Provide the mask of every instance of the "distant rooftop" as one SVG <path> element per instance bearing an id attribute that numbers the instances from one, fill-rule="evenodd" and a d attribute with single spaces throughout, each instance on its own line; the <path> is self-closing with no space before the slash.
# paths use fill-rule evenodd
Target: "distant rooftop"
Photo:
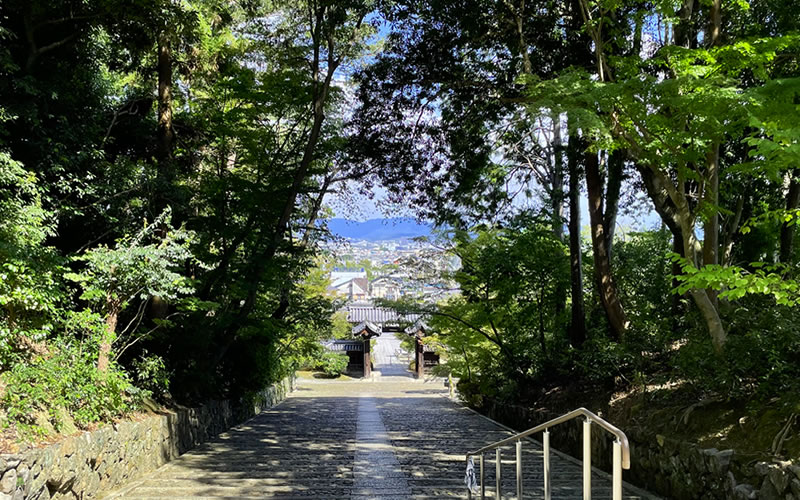
<path id="1" fill-rule="evenodd" d="M 358 324 L 364 322 L 373 323 L 377 325 L 398 325 L 401 323 L 414 323 L 423 316 L 419 314 L 398 314 L 395 310 L 379 307 L 369 303 L 354 303 L 347 306 L 347 321 L 353 324 Z"/>

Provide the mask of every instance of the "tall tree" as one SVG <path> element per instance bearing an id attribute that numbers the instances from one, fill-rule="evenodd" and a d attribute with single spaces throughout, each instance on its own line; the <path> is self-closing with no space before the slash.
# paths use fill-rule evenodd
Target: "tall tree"
<path id="1" fill-rule="evenodd" d="M 594 259 L 595 279 L 598 287 L 598 291 L 612 331 L 619 339 L 623 338 L 629 324 L 622 306 L 614 279 L 611 262 L 611 252 L 613 241 L 613 228 L 619 195 L 618 183 L 621 176 L 621 161 L 613 155 L 608 169 L 608 190 L 604 189 L 604 184 L 600 171 L 600 163 L 598 153 L 591 151 L 584 153 L 583 158 L 589 202 L 590 229 Z"/>
<path id="2" fill-rule="evenodd" d="M 580 184 L 581 174 L 578 149 L 579 141 L 575 140 L 569 142 L 567 152 L 567 159 L 569 179 L 569 244 L 570 266 L 571 304 L 570 341 L 575 346 L 580 346 L 586 339 L 586 333 L 582 261 L 581 229 Z"/>

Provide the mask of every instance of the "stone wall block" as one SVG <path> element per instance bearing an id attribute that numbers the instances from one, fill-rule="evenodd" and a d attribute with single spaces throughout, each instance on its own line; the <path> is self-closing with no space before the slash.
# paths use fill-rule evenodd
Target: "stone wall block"
<path id="1" fill-rule="evenodd" d="M 770 480 L 769 477 L 765 477 L 759 489 L 757 498 L 761 500 L 785 500 L 782 494 L 778 491 Z"/>
<path id="2" fill-rule="evenodd" d="M 5 472 L 0 480 L 0 491 L 4 494 L 11 495 L 16 488 L 17 482 L 17 473 L 16 469 L 12 469 Z"/>
<path id="3" fill-rule="evenodd" d="M 740 484 L 735 487 L 733 493 L 733 498 L 736 500 L 751 500 L 757 498 L 757 491 L 754 490 L 753 487 L 747 484 Z"/>
<path id="4" fill-rule="evenodd" d="M 784 493 L 788 489 L 789 485 L 789 476 L 784 469 L 782 469 L 777 466 L 772 466 L 769 470 L 768 474 L 767 474 L 770 481 L 775 488 L 776 491 L 780 494 Z"/>
<path id="5" fill-rule="evenodd" d="M 800 479 L 796 478 L 792 478 L 790 484 L 790 490 L 793 495 L 797 498 L 800 498 Z"/>

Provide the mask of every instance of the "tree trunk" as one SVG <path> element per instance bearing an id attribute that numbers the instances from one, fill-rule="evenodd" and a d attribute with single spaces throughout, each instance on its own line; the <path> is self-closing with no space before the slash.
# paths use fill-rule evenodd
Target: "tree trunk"
<path id="1" fill-rule="evenodd" d="M 609 262 L 613 262 L 613 247 L 621 188 L 623 177 L 623 170 L 625 158 L 625 151 L 618 150 L 611 154 L 608 163 L 608 177 L 606 190 L 604 211 L 605 211 L 603 220 L 605 233 L 606 245 L 608 252 Z"/>
<path id="2" fill-rule="evenodd" d="M 110 362 L 110 356 L 118 320 L 119 311 L 119 307 L 111 302 L 109 302 L 109 311 L 105 321 L 105 332 L 100 342 L 97 366 L 98 371 L 102 373 L 107 372 Z"/>
<path id="3" fill-rule="evenodd" d="M 158 163 L 156 188 L 153 203 L 156 213 L 159 214 L 167 208 L 172 177 L 170 162 L 172 155 L 174 136 L 172 121 L 172 98 L 171 94 L 172 80 L 172 63 L 171 42 L 168 29 L 164 28 L 158 37 L 157 57 L 158 87 L 158 113 L 156 159 Z M 165 318 L 168 310 L 168 303 L 160 297 L 155 296 L 151 304 L 151 312 L 154 318 Z M 165 237 L 169 228 L 162 226 L 158 231 L 161 237 Z"/>
<path id="4" fill-rule="evenodd" d="M 551 193 L 552 226 L 554 234 L 559 241 L 564 242 L 564 220 L 563 216 L 564 206 L 564 188 L 563 147 L 561 133 L 561 125 L 560 116 L 552 115 L 553 127 L 553 138 L 551 146 L 553 151 L 553 162 L 551 174 L 551 181 L 552 185 Z"/>
<path id="5" fill-rule="evenodd" d="M 672 293 L 671 310 L 671 326 L 673 332 L 678 332 L 679 326 L 679 319 L 683 316 L 684 312 L 681 301 L 682 295 L 676 292 Z M 673 289 L 677 289 L 680 285 L 678 277 L 682 272 L 680 262 L 674 261 L 671 265 L 671 270 L 672 278 L 671 285 Z M 682 238 L 673 234 L 672 251 L 682 257 L 684 256 L 683 243 Z"/>
<path id="6" fill-rule="evenodd" d="M 795 224 L 790 222 L 784 222 L 781 227 L 780 242 L 780 262 L 785 263 L 791 263 L 793 254 L 793 246 L 795 230 Z M 786 211 L 795 211 L 800 205 L 800 184 L 793 172 L 786 200 Z"/>
<path id="7" fill-rule="evenodd" d="M 547 359 L 547 353 L 545 336 L 544 319 L 544 310 L 543 305 L 544 290 L 540 288 L 538 300 L 539 318 L 539 333 L 540 345 L 542 350 L 542 354 L 543 358 Z"/>
<path id="8" fill-rule="evenodd" d="M 622 340 L 629 324 L 621 304 L 613 277 L 605 230 L 603 208 L 603 183 L 599 169 L 599 162 L 597 154 L 592 152 L 585 152 L 584 161 L 589 204 L 590 226 L 592 240 L 595 272 L 595 276 L 598 287 L 598 291 L 610 325 L 612 333 L 617 340 Z"/>
<path id="9" fill-rule="evenodd" d="M 717 142 L 708 153 L 706 158 L 707 174 L 707 179 L 704 200 L 708 206 L 709 214 L 704 225 L 703 256 L 703 265 L 714 265 L 718 264 L 719 233 L 719 214 L 718 210 L 719 200 L 719 145 Z M 709 289 L 708 294 L 709 298 L 716 308 L 717 306 L 717 291 Z"/>
<path id="10" fill-rule="evenodd" d="M 634 29 L 633 40 L 631 48 L 631 55 L 635 57 L 640 57 L 642 49 L 642 36 L 644 20 L 644 15 L 637 15 L 635 21 Z"/>
<path id="11" fill-rule="evenodd" d="M 684 257 L 694 266 L 700 266 L 702 262 L 702 249 L 696 238 L 694 222 L 697 216 L 690 210 L 685 190 L 684 182 L 679 179 L 677 185 L 673 184 L 668 175 L 656 167 L 649 168 L 643 165 L 636 165 L 641 173 L 649 194 L 655 203 L 655 207 L 662 219 L 670 228 L 675 236 L 676 240 L 682 243 Z M 690 292 L 704 319 L 716 351 L 721 354 L 725 343 L 727 336 L 716 308 L 710 299 L 706 290 L 702 289 Z"/>
<path id="12" fill-rule="evenodd" d="M 703 265 L 716 265 L 718 261 L 719 237 L 719 214 L 718 210 L 719 200 L 719 170 L 720 142 L 714 141 L 706 155 L 706 182 L 704 200 L 708 206 L 709 214 L 704 227 L 703 254 Z M 709 45 L 718 46 L 720 42 L 721 22 L 721 0 L 712 0 L 710 13 L 709 36 Z M 715 308 L 718 308 L 717 291 L 708 288 L 707 293 L 709 299 Z"/>
<path id="13" fill-rule="evenodd" d="M 717 46 L 720 44 L 721 28 L 721 0 L 712 0 L 711 3 L 709 26 L 708 41 L 711 46 Z"/>
<path id="14" fill-rule="evenodd" d="M 705 320 L 711 336 L 713 347 L 718 354 L 722 353 L 727 339 L 727 335 L 723 326 L 717 309 L 710 299 L 706 290 L 695 289 L 691 291 L 693 298 Z"/>
<path id="15" fill-rule="evenodd" d="M 569 211 L 570 215 L 568 227 L 569 237 L 571 296 L 571 313 L 570 336 L 571 344 L 575 347 L 582 345 L 586 338 L 585 311 L 584 306 L 581 243 L 580 224 L 580 176 L 578 160 L 578 153 L 575 144 L 577 139 L 572 138 L 568 146 L 569 200 Z"/>
<path id="16" fill-rule="evenodd" d="M 172 61 L 171 42 L 168 30 L 165 28 L 158 36 L 158 59 L 157 63 L 158 79 L 158 119 L 157 142 L 157 152 L 156 156 L 159 163 L 159 177 L 164 174 L 165 167 L 162 163 L 168 161 L 171 157 L 174 138 L 171 88 L 172 84 Z"/>
<path id="17" fill-rule="evenodd" d="M 716 354 L 722 354 L 727 338 L 727 334 L 723 326 L 718 310 L 705 289 L 692 289 L 690 292 L 706 323 Z M 700 259 L 698 258 L 699 246 L 695 236 L 693 225 L 693 217 L 688 208 L 688 201 L 684 198 L 677 202 L 683 237 L 684 256 L 696 267 Z"/>
<path id="18" fill-rule="evenodd" d="M 551 195 L 552 227 L 554 235 L 560 242 L 564 243 L 564 202 L 565 198 L 564 187 L 564 151 L 561 134 L 561 117 L 554 113 L 551 117 L 553 124 L 552 148 L 553 154 L 553 162 L 551 172 Z M 554 311 L 557 325 L 566 307 L 567 295 L 566 284 L 559 280 L 555 294 Z"/>
<path id="19" fill-rule="evenodd" d="M 743 194 L 737 198 L 737 205 L 733 215 L 725 224 L 725 230 L 723 238 L 723 242 L 720 248 L 721 253 L 720 264 L 726 267 L 732 265 L 732 254 L 735 241 L 735 236 L 739 228 L 744 208 L 747 195 Z"/>
<path id="20" fill-rule="evenodd" d="M 682 47 L 689 48 L 691 47 L 691 38 L 692 40 L 690 22 L 694 6 L 694 0 L 684 0 L 680 10 L 678 12 L 678 22 L 674 28 L 674 34 L 675 44 Z"/>

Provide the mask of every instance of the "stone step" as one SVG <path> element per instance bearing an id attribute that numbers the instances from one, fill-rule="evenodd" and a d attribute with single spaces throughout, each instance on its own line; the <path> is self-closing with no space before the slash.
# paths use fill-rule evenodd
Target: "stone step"
<path id="1" fill-rule="evenodd" d="M 181 480 L 185 479 L 194 480 L 207 480 L 212 481 L 229 479 L 233 480 L 252 479 L 284 482 L 289 481 L 313 481 L 319 479 L 320 474 L 319 470 L 286 471 L 242 469 L 237 471 L 208 471 L 200 473 L 191 470 L 177 471 L 172 470 L 164 471 L 158 471 L 156 475 L 152 476 L 152 481 L 165 480 Z M 330 471 L 323 475 L 330 481 L 338 482 L 347 480 L 352 481 L 355 476 L 351 471 Z"/>
<path id="2" fill-rule="evenodd" d="M 510 435 L 507 430 L 440 396 L 445 389 L 398 377 L 384 378 L 379 382 L 310 382 L 278 406 L 164 466 L 157 471 L 112 494 L 109 498 L 179 500 L 183 498 L 201 499 L 250 498 L 365 500 L 417 499 L 422 500 L 467 498 L 464 483 L 465 453 Z M 582 499 L 581 466 L 554 453 L 551 457 L 553 500 Z M 523 447 L 524 498 L 543 498 L 542 455 L 539 444 L 526 442 Z M 515 490 L 516 467 L 513 447 L 502 450 L 503 499 L 511 499 Z M 489 499 L 494 494 L 495 472 L 494 453 L 486 453 L 484 480 Z M 601 473 L 592 477 L 594 498 L 611 498 L 610 479 Z M 624 493 L 627 499 L 641 498 L 636 490 Z"/>

